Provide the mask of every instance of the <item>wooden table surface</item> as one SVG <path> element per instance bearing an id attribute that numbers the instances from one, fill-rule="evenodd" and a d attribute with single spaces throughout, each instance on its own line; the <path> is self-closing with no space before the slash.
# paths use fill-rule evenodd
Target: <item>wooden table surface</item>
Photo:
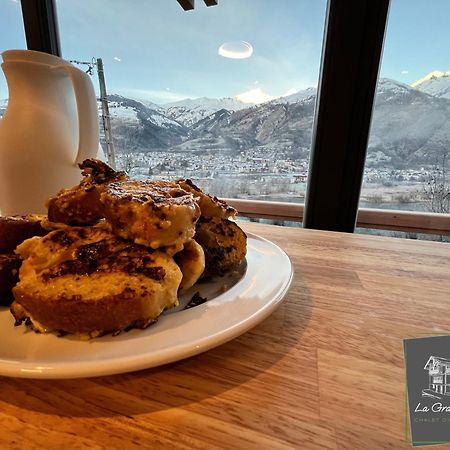
<path id="1" fill-rule="evenodd" d="M 201 355 L 162 367 L 128 374 L 79 380 L 32 380 L 0 378 L 0 448 L 121 448 L 195 448 L 272 449 L 284 448 L 319 449 L 372 449 L 409 447 L 405 440 L 405 392 L 402 338 L 450 331 L 450 244 L 245 224 L 245 229 L 272 240 L 287 251 L 295 268 L 293 284 L 284 302 L 275 313 L 257 327 L 231 342 Z"/>

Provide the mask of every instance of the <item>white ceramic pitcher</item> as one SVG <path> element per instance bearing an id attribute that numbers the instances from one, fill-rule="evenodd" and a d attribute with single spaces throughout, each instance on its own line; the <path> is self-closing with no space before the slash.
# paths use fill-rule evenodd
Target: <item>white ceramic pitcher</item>
<path id="1" fill-rule="evenodd" d="M 9 98 L 7 109 L 0 123 L 0 211 L 2 215 L 37 213 L 45 212 L 45 201 L 64 187 L 69 187 L 78 183 L 81 177 L 77 164 L 87 158 L 96 157 L 99 146 L 99 132 L 96 96 L 89 76 L 63 59 L 49 54 L 25 50 L 10 50 L 2 53 L 3 62 L 2 67 L 8 84 Z"/>

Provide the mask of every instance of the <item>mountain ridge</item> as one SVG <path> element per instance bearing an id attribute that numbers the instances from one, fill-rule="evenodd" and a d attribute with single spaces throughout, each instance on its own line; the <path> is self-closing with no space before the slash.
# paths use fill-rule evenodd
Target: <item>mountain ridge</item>
<path id="1" fill-rule="evenodd" d="M 204 98 L 181 103 L 174 112 L 172 105 L 158 113 L 172 120 L 170 128 L 161 139 L 150 139 L 146 144 L 142 141 L 130 147 L 135 151 L 147 152 L 164 150 L 212 154 L 219 151 L 223 154 L 236 155 L 242 152 L 251 152 L 258 148 L 258 152 L 277 151 L 284 157 L 292 159 L 307 159 L 310 146 L 315 103 L 317 92 L 315 88 L 309 88 L 286 97 L 282 97 L 257 105 L 238 105 L 238 109 L 232 109 L 237 103 Z M 382 165 L 395 167 L 418 166 L 431 163 L 450 145 L 450 99 L 427 93 L 395 80 L 380 78 L 378 86 L 368 150 L 367 165 L 377 167 Z M 119 151 L 128 152 L 131 148 L 121 147 Z M 141 120 L 137 130 L 147 125 Z M 154 117 L 155 112 L 147 112 L 146 116 Z M 190 104 L 194 105 L 194 110 L 188 109 Z"/>

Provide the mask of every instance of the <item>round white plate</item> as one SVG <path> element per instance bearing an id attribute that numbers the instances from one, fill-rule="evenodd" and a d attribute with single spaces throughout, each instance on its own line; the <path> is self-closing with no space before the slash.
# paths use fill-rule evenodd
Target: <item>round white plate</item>
<path id="1" fill-rule="evenodd" d="M 161 316 L 157 323 L 144 330 L 132 330 L 115 337 L 106 336 L 88 341 L 81 341 L 69 336 L 59 337 L 52 334 L 36 334 L 23 326 L 15 327 L 13 317 L 6 308 L 0 308 L 0 375 L 29 378 L 79 378 L 115 374 L 153 367 L 189 357 L 225 343 L 250 329 L 266 318 L 280 304 L 292 280 L 292 268 L 288 256 L 274 243 L 254 235 L 248 235 L 247 265 L 239 273 L 208 283 L 198 284 L 180 300 L 185 305 L 196 291 L 209 301 L 189 309 L 172 311 Z"/>

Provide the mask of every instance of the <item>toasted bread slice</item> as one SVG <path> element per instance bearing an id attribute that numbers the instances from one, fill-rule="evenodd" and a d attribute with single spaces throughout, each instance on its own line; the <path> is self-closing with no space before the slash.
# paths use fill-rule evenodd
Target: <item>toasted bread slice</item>
<path id="1" fill-rule="evenodd" d="M 233 217 L 237 214 L 236 210 L 224 201 L 205 193 L 190 180 L 188 179 L 180 179 L 176 182 L 185 190 L 192 193 L 196 198 L 198 204 L 199 204 L 201 212 L 201 216 L 207 218 L 216 218 L 225 219 Z"/>
<path id="2" fill-rule="evenodd" d="M 0 254 L 0 306 L 9 306 L 13 299 L 12 289 L 18 281 L 18 274 L 21 263 L 22 262 L 19 256 L 14 254 Z"/>
<path id="3" fill-rule="evenodd" d="M 213 218 L 209 219 L 205 218 L 201 218 L 197 224 L 195 239 L 203 248 L 205 255 L 205 270 L 203 276 L 207 277 L 219 275 L 221 276 L 230 271 L 238 268 L 245 258 L 247 247 L 247 238 L 245 233 L 235 222 L 225 219 Z"/>
<path id="4" fill-rule="evenodd" d="M 168 181 L 136 181 L 130 180 L 116 183 L 109 183 L 101 197 L 101 201 L 103 202 L 106 220 L 111 224 L 113 232 L 123 238 L 132 240 L 136 243 L 156 249 L 162 247 L 171 247 L 173 254 L 181 250 L 186 242 L 195 235 L 195 225 L 200 215 L 200 210 L 192 194 L 185 191 L 177 183 Z"/>
<path id="5" fill-rule="evenodd" d="M 94 159 L 88 159 L 79 165 L 82 170 L 83 178 L 79 185 L 72 188 L 61 190 L 55 197 L 51 198 L 47 201 L 48 217 L 51 222 L 62 223 L 75 226 L 82 225 L 92 225 L 104 217 L 103 205 L 100 201 L 100 197 L 108 183 L 115 181 L 125 180 L 129 177 L 123 172 L 117 172 L 101 161 Z"/>
<path id="6" fill-rule="evenodd" d="M 193 286 L 200 278 L 204 271 L 205 267 L 205 256 L 202 248 L 195 240 L 191 239 L 184 246 L 183 250 L 176 254 L 174 258 L 181 270 L 183 277 L 180 286 L 180 290 L 186 290 Z"/>
<path id="7" fill-rule="evenodd" d="M 16 247 L 28 238 L 35 236 L 42 236 L 48 233 L 42 226 L 42 222 L 47 217 L 43 215 L 38 215 L 30 214 L 32 215 L 18 216 L 0 216 L 0 253 L 13 253 Z"/>
<path id="8" fill-rule="evenodd" d="M 82 337 L 93 337 L 107 333 L 116 332 L 134 327 L 144 327 L 156 320 L 163 310 L 178 304 L 177 291 L 183 275 L 172 257 L 161 251 L 156 251 L 122 240 L 103 227 L 69 227 L 51 232 L 43 238 L 33 238 L 18 246 L 17 251 L 24 260 L 19 272 L 20 280 L 13 290 L 15 300 L 10 307 L 18 325 L 24 321 L 38 331 L 54 331 L 77 334 Z"/>

